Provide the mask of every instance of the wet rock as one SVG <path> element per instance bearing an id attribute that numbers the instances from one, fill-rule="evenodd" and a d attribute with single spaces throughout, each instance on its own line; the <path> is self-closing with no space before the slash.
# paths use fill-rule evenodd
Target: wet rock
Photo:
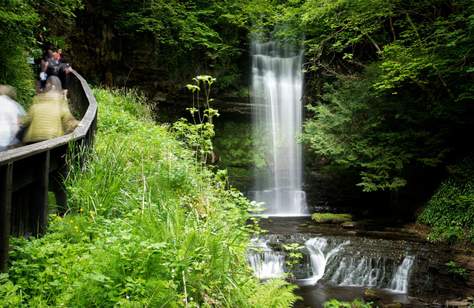
<path id="1" fill-rule="evenodd" d="M 158 91 L 159 92 L 156 92 L 154 97 L 153 98 L 154 101 L 162 102 L 166 102 L 167 101 L 167 97 L 166 93 Z"/>
<path id="2" fill-rule="evenodd" d="M 402 304 L 398 302 L 396 302 L 392 303 L 382 304 L 381 307 L 386 308 L 400 308 L 404 306 Z"/>
<path id="3" fill-rule="evenodd" d="M 455 256 L 454 260 L 461 266 L 466 270 L 466 277 L 465 281 L 466 285 L 470 291 L 470 294 L 474 295 L 474 256 L 473 256 L 461 254 Z"/>
<path id="4" fill-rule="evenodd" d="M 471 305 L 472 303 L 467 300 L 448 300 L 450 301 L 446 301 L 445 306 L 448 307 L 464 308 L 464 307 L 468 308 L 472 306 Z"/>
<path id="5" fill-rule="evenodd" d="M 343 223 L 340 225 L 344 228 L 349 229 L 355 228 L 358 224 L 356 222 L 350 221 L 348 221 Z"/>
<path id="6" fill-rule="evenodd" d="M 369 289 L 365 289 L 363 296 L 363 297 L 365 301 L 377 301 L 381 299 L 382 298 L 380 294 L 378 294 L 376 290 L 368 288 Z"/>

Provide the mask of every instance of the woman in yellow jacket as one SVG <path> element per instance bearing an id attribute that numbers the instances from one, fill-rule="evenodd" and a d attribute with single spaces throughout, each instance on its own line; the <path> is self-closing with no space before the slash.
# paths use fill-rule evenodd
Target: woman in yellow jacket
<path id="1" fill-rule="evenodd" d="M 68 133 L 72 132 L 79 122 L 74 117 L 71 113 L 66 99 L 63 93 L 60 79 L 55 76 L 50 76 L 46 83 L 45 92 L 37 95 L 33 99 L 33 103 L 23 121 L 23 125 L 27 127 L 23 140 L 25 144 L 33 143 L 58 137 Z"/>

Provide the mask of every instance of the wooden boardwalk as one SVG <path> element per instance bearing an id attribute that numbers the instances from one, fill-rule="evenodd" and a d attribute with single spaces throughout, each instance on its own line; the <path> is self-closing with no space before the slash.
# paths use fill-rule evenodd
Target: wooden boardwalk
<path id="1" fill-rule="evenodd" d="M 56 203 L 64 209 L 67 205 L 67 195 L 62 181 L 67 170 L 66 153 L 80 161 L 84 159 L 87 152 L 93 145 L 97 120 L 97 103 L 87 82 L 76 71 L 72 70 L 69 89 L 71 111 L 77 116 L 81 118 L 80 124 L 72 133 L 53 139 L 28 145 L 5 151 L 0 153 L 0 272 L 7 272 L 7 266 L 9 250 L 9 235 L 22 236 L 40 236 L 46 231 L 48 216 L 48 192 L 53 191 L 56 197 Z"/>

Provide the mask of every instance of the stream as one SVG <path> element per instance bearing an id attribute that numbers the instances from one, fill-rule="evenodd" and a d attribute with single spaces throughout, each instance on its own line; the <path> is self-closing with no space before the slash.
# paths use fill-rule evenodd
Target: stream
<path id="1" fill-rule="evenodd" d="M 256 276 L 262 280 L 286 277 L 285 273 L 291 272 L 293 277 L 292 281 L 299 286 L 297 293 L 303 298 L 294 307 L 323 307 L 324 302 L 333 299 L 351 301 L 358 298 L 385 304 L 394 303 L 408 305 L 442 306 L 445 300 L 463 296 L 463 284 L 447 273 L 444 264 L 448 262 L 451 251 L 447 246 L 430 244 L 404 229 L 385 227 L 375 224 L 346 229 L 338 225 L 318 224 L 305 217 L 295 218 L 272 217 L 260 220 L 261 227 L 270 232 L 252 240 L 248 255 L 249 262 Z M 289 243 L 298 243 L 304 246 L 301 250 L 303 258 L 294 268 L 288 269 L 286 263 L 286 252 L 281 245 Z"/>

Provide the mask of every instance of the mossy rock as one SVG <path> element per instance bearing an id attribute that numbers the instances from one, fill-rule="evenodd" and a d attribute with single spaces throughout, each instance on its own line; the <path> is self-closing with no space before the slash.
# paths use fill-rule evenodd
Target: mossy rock
<path id="1" fill-rule="evenodd" d="M 375 300 L 380 300 L 381 298 L 380 294 L 375 290 L 370 288 L 368 288 L 364 290 L 363 296 L 364 300 L 374 301 Z"/>
<path id="2" fill-rule="evenodd" d="M 340 223 L 352 221 L 352 215 L 350 214 L 346 214 L 326 213 L 315 213 L 311 216 L 314 221 L 315 221 L 319 223 Z"/>

